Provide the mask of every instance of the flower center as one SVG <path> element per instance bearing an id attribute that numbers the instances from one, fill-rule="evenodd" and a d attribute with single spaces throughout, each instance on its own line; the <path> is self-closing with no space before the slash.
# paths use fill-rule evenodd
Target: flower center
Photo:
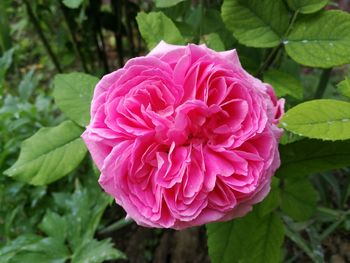
<path id="1" fill-rule="evenodd" d="M 218 105 L 214 104 L 209 106 L 200 101 L 195 100 L 187 102 L 179 107 L 176 111 L 172 127 L 170 127 L 167 136 L 170 142 L 174 142 L 178 145 L 186 145 L 202 143 L 219 144 L 224 139 L 231 137 L 242 128 L 245 119 L 247 114 L 247 102 L 237 99 Z"/>

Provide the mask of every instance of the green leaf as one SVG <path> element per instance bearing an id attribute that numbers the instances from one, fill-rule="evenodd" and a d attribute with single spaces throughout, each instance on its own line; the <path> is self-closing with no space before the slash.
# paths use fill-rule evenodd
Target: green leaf
<path id="1" fill-rule="evenodd" d="M 289 95 L 297 99 L 302 99 L 303 97 L 303 88 L 301 85 L 300 81 L 295 78 L 291 75 L 287 73 L 281 71 L 275 70 L 271 70 L 267 72 L 266 72 L 264 76 L 264 81 L 271 84 L 273 87 L 276 93 L 277 97 L 281 97 L 287 95 Z"/>
<path id="2" fill-rule="evenodd" d="M 350 78 L 347 78 L 346 76 L 345 80 L 341 81 L 337 86 L 337 87 L 341 94 L 349 98 L 350 98 Z"/>
<path id="3" fill-rule="evenodd" d="M 50 237 L 52 237 L 58 240 L 64 241 L 67 235 L 67 231 L 68 231 L 66 218 L 59 215 L 51 211 L 48 211 L 39 226 L 40 229 L 46 234 Z"/>
<path id="4" fill-rule="evenodd" d="M 76 73 L 64 74 L 59 74 L 55 76 L 54 82 L 54 86 L 55 86 L 53 95 L 55 99 L 56 104 L 67 117 L 74 121 L 81 126 L 85 126 L 89 123 L 90 117 L 90 106 L 93 94 L 94 89 L 99 80 L 98 78 L 93 76 L 82 73 Z"/>
<path id="5" fill-rule="evenodd" d="M 313 13 L 318 11 L 327 5 L 328 1 L 329 0 L 287 0 L 287 2 L 290 8 L 301 13 L 306 14 Z"/>
<path id="6" fill-rule="evenodd" d="M 34 86 L 33 78 L 34 70 L 32 69 L 27 73 L 21 81 L 19 85 L 18 90 L 20 97 L 22 101 L 27 101 L 32 93 Z"/>
<path id="7" fill-rule="evenodd" d="M 47 237 L 49 238 L 44 238 L 35 243 L 30 244 L 22 247 L 20 251 L 27 251 L 34 252 L 42 254 L 46 254 L 46 257 L 52 259 L 47 262 L 53 262 L 54 260 L 53 259 L 65 262 L 65 259 L 67 259 L 69 255 L 69 252 L 66 246 L 64 245 L 63 240 L 55 239 L 57 238 Z"/>
<path id="8" fill-rule="evenodd" d="M 281 207 L 284 212 L 295 220 L 300 221 L 306 220 L 312 216 L 316 210 L 317 200 L 318 202 L 319 197 L 317 192 L 307 178 L 300 178 L 296 179 L 284 179 L 283 186 L 281 192 Z"/>
<path id="9" fill-rule="evenodd" d="M 226 29 L 221 14 L 219 10 L 208 8 L 204 8 L 200 11 L 204 12 L 203 16 L 202 17 L 202 21 L 200 21 L 201 27 L 201 34 L 204 35 L 212 33 L 216 33 L 220 35 L 221 33 L 225 31 L 231 35 L 232 35 L 231 32 Z"/>
<path id="10" fill-rule="evenodd" d="M 214 223 L 207 225 L 207 229 L 209 253 L 212 263 L 234 263 L 238 262 L 251 263 L 261 262 L 268 263 L 280 262 L 281 258 L 281 247 L 283 243 L 284 235 L 284 228 L 280 217 L 273 213 L 261 218 L 253 211 L 244 217 L 227 222 Z"/>
<path id="11" fill-rule="evenodd" d="M 15 49 L 16 48 L 12 48 L 3 53 L 1 58 L 0 59 L 0 73 L 4 74 L 4 72 L 8 70 L 11 65 L 13 60 L 13 56 Z"/>
<path id="12" fill-rule="evenodd" d="M 206 46 L 216 51 L 224 51 L 225 49 L 224 43 L 222 41 L 220 37 L 217 33 L 210 33 L 210 34 L 203 36 Z"/>
<path id="13" fill-rule="evenodd" d="M 326 99 L 319 100 L 314 100 L 299 104 L 288 111 L 284 116 L 281 121 L 282 126 L 286 129 L 301 136 L 312 138 L 327 140 L 343 140 L 350 139 L 350 103 L 342 101 Z"/>
<path id="14" fill-rule="evenodd" d="M 242 44 L 253 47 L 273 47 L 279 45 L 288 27 L 288 12 L 283 1 L 259 0 L 224 0 L 222 7 L 222 14 L 223 20 L 229 30 L 233 32 L 235 38 Z"/>
<path id="15" fill-rule="evenodd" d="M 147 14 L 143 12 L 139 12 L 136 18 L 140 32 L 143 38 L 146 42 L 149 49 L 151 49 L 154 47 L 162 40 L 170 44 L 185 44 L 185 41 L 182 36 L 180 32 L 172 20 L 167 17 L 164 13 L 160 12 L 151 12 Z"/>
<path id="16" fill-rule="evenodd" d="M 239 243 L 239 236 L 240 232 L 236 226 L 236 222 L 232 220 L 233 221 L 213 223 L 207 225 L 208 249 L 209 255 L 212 263 L 234 263 L 238 262 L 241 256 L 242 251 L 237 248 L 239 247 L 244 248 L 242 244 Z"/>
<path id="17" fill-rule="evenodd" d="M 27 234 L 19 237 L 12 241 L 2 248 L 0 250 L 0 262 L 5 263 L 9 262 L 14 263 L 28 262 L 38 263 L 36 262 L 64 263 L 68 257 L 69 253 L 67 249 L 61 241 L 54 238 L 41 238 L 40 236 Z"/>
<path id="18" fill-rule="evenodd" d="M 348 13 L 336 10 L 331 10 L 329 11 L 321 12 L 315 15 L 309 16 L 305 16 L 296 22 L 290 34 L 284 42 L 287 53 L 293 59 L 299 63 L 307 66 L 316 67 L 327 68 L 345 64 L 350 62 L 350 16 Z"/>
<path id="19" fill-rule="evenodd" d="M 85 0 L 63 0 L 63 4 L 70 8 L 75 9 L 79 7 L 84 1 Z"/>
<path id="20" fill-rule="evenodd" d="M 54 193 L 54 197 L 55 205 L 61 208 L 64 212 L 64 219 L 67 225 L 67 239 L 73 251 L 80 247 L 84 240 L 89 240 L 93 238 L 103 213 L 109 202 L 109 197 L 104 193 L 100 189 L 95 178 L 90 176 L 90 181 L 85 180 L 85 188 L 78 186 L 74 193 L 71 195 L 64 193 Z M 64 228 L 63 226 L 62 233 Z"/>
<path id="21" fill-rule="evenodd" d="M 14 256 L 18 254 L 22 247 L 23 247 L 30 244 L 38 242 L 40 239 L 40 237 L 35 235 L 29 234 L 24 234 L 19 236 L 15 239 L 10 241 L 7 245 L 0 248 L 0 262 L 5 263 L 9 262 Z"/>
<path id="22" fill-rule="evenodd" d="M 188 14 L 185 19 L 185 22 L 192 27 L 194 34 L 199 36 L 203 34 L 206 31 L 201 29 L 204 28 L 204 18 L 206 14 L 206 10 L 203 5 L 204 4 L 199 4 L 195 6 L 194 6 L 190 13 L 189 11 Z"/>
<path id="23" fill-rule="evenodd" d="M 5 81 L 5 78 L 7 70 L 9 69 L 13 61 L 13 56 L 15 49 L 16 48 L 12 48 L 3 53 L 1 58 L 0 59 L 0 92 L 2 91 L 3 85 Z"/>
<path id="24" fill-rule="evenodd" d="M 273 177 L 271 184 L 271 189 L 268 195 L 261 203 L 257 204 L 255 209 L 257 209 L 258 214 L 261 218 L 269 214 L 279 207 L 280 203 L 280 192 L 279 185 L 280 181 L 278 177 Z"/>
<path id="25" fill-rule="evenodd" d="M 252 48 L 241 45 L 240 44 L 237 48 L 237 53 L 238 51 L 240 61 L 244 69 L 246 70 L 253 75 L 256 75 L 259 69 L 263 59 L 263 54 L 262 49 L 260 49 Z"/>
<path id="26" fill-rule="evenodd" d="M 174 6 L 179 3 L 182 2 L 187 1 L 185 0 L 155 0 L 155 4 L 157 8 L 167 8 L 173 6 Z"/>
<path id="27" fill-rule="evenodd" d="M 50 255 L 47 255 L 43 253 L 33 252 L 28 252 L 24 251 L 26 252 L 21 252 L 17 254 L 13 257 L 9 263 L 24 263 L 22 262 L 29 263 L 39 263 L 37 262 L 44 263 L 65 263 L 66 261 L 66 259 L 61 259 L 51 258 Z"/>
<path id="28" fill-rule="evenodd" d="M 280 262 L 281 258 L 282 246 L 284 238 L 284 227 L 281 219 L 276 213 L 272 213 L 261 219 L 257 219 L 255 216 L 249 223 L 249 218 L 244 222 L 239 223 L 237 227 L 240 229 L 245 229 L 246 234 L 250 229 L 249 237 L 246 244 L 246 249 L 244 257 L 245 258 L 244 262 L 250 263 L 263 262 L 269 263 Z"/>
<path id="29" fill-rule="evenodd" d="M 86 240 L 82 246 L 74 252 L 71 263 L 99 263 L 108 260 L 126 259 L 126 256 L 120 251 L 114 248 L 112 242 L 111 244 L 110 239 L 107 239 L 100 241 L 93 239 L 89 240 Z"/>
<path id="30" fill-rule="evenodd" d="M 15 179 L 35 185 L 45 185 L 57 180 L 66 175 L 75 169 L 83 159 L 86 153 L 86 148 L 80 136 L 82 132 L 81 128 L 72 122 L 70 121 L 66 121 L 55 127 L 42 128 L 35 134 L 23 142 L 21 146 L 21 150 L 19 158 L 14 165 L 4 172 L 7 175 Z"/>
<path id="31" fill-rule="evenodd" d="M 284 145 L 280 145 L 279 149 L 281 157 L 281 165 L 276 175 L 283 178 L 298 178 L 309 174 L 342 168 L 350 165 L 350 140 L 333 142 L 310 139 L 306 139 L 299 141 Z"/>

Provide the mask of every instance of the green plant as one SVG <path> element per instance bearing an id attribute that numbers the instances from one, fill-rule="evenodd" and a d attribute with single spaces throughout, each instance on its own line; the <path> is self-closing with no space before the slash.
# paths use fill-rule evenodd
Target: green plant
<path id="1" fill-rule="evenodd" d="M 271 84 L 279 97 L 285 97 L 287 112 L 279 125 L 286 130 L 280 144 L 281 166 L 273 180 L 270 194 L 245 217 L 227 222 L 207 224 L 209 254 L 213 263 L 236 262 L 300 262 L 305 256 L 314 263 L 329 260 L 322 244 L 326 238 L 340 231 L 350 231 L 349 197 L 350 193 L 349 167 L 350 163 L 350 87 L 348 69 L 350 61 L 350 16 L 347 12 L 329 9 L 329 1 L 299 0 L 272 1 L 268 0 L 181 1 L 157 0 L 153 3 L 143 2 L 136 5 L 130 1 L 112 2 L 108 5 L 98 1 L 64 1 L 37 1 L 32 5 L 27 1 L 10 4 L 6 1 L 0 4 L 0 35 L 2 56 L 0 60 L 0 171 L 8 176 L 0 176 L 0 241 L 0 262 L 7 262 L 100 262 L 111 259 L 122 259 L 126 256 L 113 246 L 110 239 L 97 240 L 96 231 L 103 224 L 101 219 L 109 201 L 96 184 L 96 169 L 86 154 L 86 148 L 80 136 L 90 117 L 89 112 L 93 90 L 100 76 L 123 64 L 125 60 L 152 48 L 161 40 L 174 44 L 203 43 L 217 51 L 236 48 L 243 66 L 253 75 Z M 129 221 L 122 220 L 99 232 L 106 233 L 117 231 Z M 31 48 L 28 35 L 40 41 L 44 46 Z M 11 37 L 19 42 L 13 49 L 8 30 L 8 23 L 14 25 Z M 299 252 L 295 255 L 285 244 L 286 240 L 291 241 Z M 21 15 L 21 19 L 12 18 L 15 7 Z M 86 73 L 65 73 L 52 76 L 58 72 L 82 71 Z M 23 67 L 35 61 L 37 66 Z M 1 16 L 5 9 L 8 15 Z M 146 44 L 141 43 L 140 34 Z"/>

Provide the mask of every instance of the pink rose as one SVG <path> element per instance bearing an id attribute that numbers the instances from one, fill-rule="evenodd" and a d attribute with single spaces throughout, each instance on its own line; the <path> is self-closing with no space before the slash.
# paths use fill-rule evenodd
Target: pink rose
<path id="1" fill-rule="evenodd" d="M 262 200 L 269 192 L 271 178 L 280 164 L 278 149 L 278 141 L 283 131 L 277 127 L 277 123 L 283 112 L 283 100 L 277 100 L 270 85 L 263 83 L 249 74 L 241 67 L 236 51 L 216 52 L 203 45 L 174 46 L 161 42 L 147 56 L 131 59 L 123 68 L 103 77 L 96 87 L 91 108 L 91 121 L 83 135 L 85 142 L 101 172 L 99 182 L 105 191 L 114 197 L 117 203 L 122 206 L 130 217 L 143 226 L 172 228 L 180 229 L 216 221 L 223 221 L 242 216 L 252 209 L 252 205 Z"/>

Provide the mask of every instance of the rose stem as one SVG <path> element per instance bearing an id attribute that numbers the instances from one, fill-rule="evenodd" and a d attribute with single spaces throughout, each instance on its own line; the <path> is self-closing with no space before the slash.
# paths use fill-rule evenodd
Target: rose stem
<path id="1" fill-rule="evenodd" d="M 84 70 L 87 74 L 89 72 L 87 67 L 85 59 L 82 53 L 80 48 L 77 47 L 79 46 L 74 30 L 73 22 L 69 16 L 67 9 L 64 5 L 63 2 L 60 1 L 60 7 L 64 17 L 69 33 L 70 38 L 73 45 L 74 50 L 77 55 L 78 56 Z"/>
<path id="2" fill-rule="evenodd" d="M 112 9 L 117 19 L 116 28 L 115 32 L 116 46 L 118 58 L 119 66 L 122 67 L 124 66 L 124 62 L 123 53 L 124 52 L 122 40 L 122 1 L 121 3 L 117 3 L 120 1 L 116 0 L 112 0 L 111 5 L 112 3 Z"/>
<path id="3" fill-rule="evenodd" d="M 129 8 L 129 4 L 127 0 L 124 0 L 124 13 L 126 20 L 126 26 L 127 34 L 129 41 L 130 49 L 130 53 L 131 57 L 134 57 L 136 55 L 135 52 L 135 47 L 133 35 L 133 30 L 130 18 L 131 14 Z"/>
<path id="4" fill-rule="evenodd" d="M 325 91 L 327 87 L 328 82 L 331 75 L 332 68 L 328 68 L 323 70 L 321 75 L 317 89 L 314 96 L 314 99 L 318 99 L 322 98 Z"/>

